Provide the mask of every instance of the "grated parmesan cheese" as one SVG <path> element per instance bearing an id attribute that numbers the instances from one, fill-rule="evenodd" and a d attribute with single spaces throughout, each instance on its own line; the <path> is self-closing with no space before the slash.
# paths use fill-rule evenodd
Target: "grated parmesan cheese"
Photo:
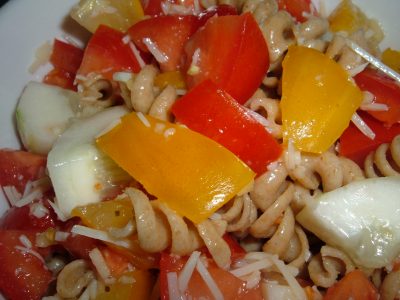
<path id="1" fill-rule="evenodd" d="M 116 240 L 109 236 L 107 232 L 95 229 L 80 225 L 74 225 L 71 230 L 72 233 L 78 234 L 89 237 L 95 239 L 114 244 L 121 247 L 130 249 L 129 248 L 131 247 L 131 243 L 127 240 Z"/>
<path id="2" fill-rule="evenodd" d="M 143 38 L 143 43 L 145 44 L 149 51 L 159 63 L 166 63 L 169 59 L 169 57 L 159 49 L 155 43 L 149 38 Z"/>
<path id="3" fill-rule="evenodd" d="M 118 228 L 112 227 L 108 229 L 108 233 L 109 233 L 111 237 L 119 239 L 128 237 L 130 235 L 134 232 L 135 228 L 134 223 L 131 221 L 133 220 L 129 220 L 127 224 L 122 228 Z"/>
<path id="4" fill-rule="evenodd" d="M 246 265 L 240 268 L 230 271 L 230 273 L 239 278 L 246 275 L 250 274 L 253 272 L 268 268 L 272 266 L 273 264 L 270 259 L 266 258 Z"/>
<path id="5" fill-rule="evenodd" d="M 192 276 L 197 264 L 197 262 L 199 258 L 201 253 L 198 251 L 193 251 L 188 260 L 179 275 L 178 280 L 178 286 L 181 293 L 185 292 L 188 286 L 189 281 Z"/>
<path id="6" fill-rule="evenodd" d="M 19 236 L 19 241 L 20 239 L 21 244 L 27 248 L 32 248 L 32 244 L 30 240 L 26 237 L 28 236 L 22 234 L 22 235 Z"/>
<path id="7" fill-rule="evenodd" d="M 31 255 L 36 257 L 37 258 L 44 264 L 45 264 L 45 261 L 41 255 L 37 252 L 31 248 L 24 247 L 16 245 L 14 248 L 19 251 L 23 254 L 31 254 Z"/>
<path id="8" fill-rule="evenodd" d="M 131 42 L 131 38 L 130 35 L 126 34 L 128 35 L 125 35 L 122 39 L 123 44 L 129 44 Z"/>
<path id="9" fill-rule="evenodd" d="M 18 207 L 22 207 L 33 202 L 35 200 L 40 199 L 43 195 L 43 193 L 41 189 L 36 189 L 32 191 L 28 194 L 29 195 L 24 196 L 19 200 L 16 203 L 15 201 L 15 206 Z"/>
<path id="10" fill-rule="evenodd" d="M 210 290 L 215 299 L 216 300 L 222 300 L 225 298 L 224 297 L 221 291 L 203 263 L 201 259 L 198 259 L 196 266 L 196 269 Z"/>
<path id="11" fill-rule="evenodd" d="M 187 298 L 180 295 L 180 294 L 178 286 L 178 280 L 177 273 L 175 272 L 168 272 L 167 275 L 168 291 L 169 295 L 169 299 L 177 299 L 177 300 Z"/>
<path id="12" fill-rule="evenodd" d="M 55 233 L 54 240 L 57 241 L 61 242 L 66 241 L 70 234 L 69 232 L 56 231 Z"/>
<path id="13" fill-rule="evenodd" d="M 114 277 L 112 277 L 111 273 L 103 256 L 98 248 L 95 248 L 89 252 L 89 256 L 92 262 L 100 276 L 106 284 L 112 284 L 116 281 Z"/>
<path id="14" fill-rule="evenodd" d="M 63 213 L 58 206 L 59 205 L 57 205 L 53 202 L 49 200 L 48 201 L 49 205 L 51 206 L 56 214 L 58 219 L 61 221 L 65 222 L 68 219 Z"/>
<path id="15" fill-rule="evenodd" d="M 376 139 L 375 138 L 375 134 L 372 130 L 362 119 L 357 113 L 354 113 L 351 119 L 351 120 L 356 127 L 366 136 L 372 140 Z"/>
<path id="16" fill-rule="evenodd" d="M 142 112 L 138 112 L 136 113 L 140 121 L 147 127 L 151 127 L 151 125 L 147 118 L 145 116 Z"/>
<path id="17" fill-rule="evenodd" d="M 200 68 L 198 65 L 198 64 L 200 60 L 200 48 L 197 48 L 194 52 L 192 56 L 192 61 L 190 66 L 188 69 L 187 74 L 192 76 L 197 74 L 200 73 Z"/>
<path id="18" fill-rule="evenodd" d="M 142 68 L 146 65 L 144 61 L 141 56 L 139 51 L 134 44 L 135 43 L 129 42 L 129 46 L 134 55 L 136 59 L 139 64 L 140 68 Z"/>
<path id="19" fill-rule="evenodd" d="M 20 200 L 22 196 L 17 190 L 15 187 L 16 186 L 4 186 L 2 188 L 6 197 L 12 206 L 15 206 L 15 203 L 19 201 Z"/>
<path id="20" fill-rule="evenodd" d="M 167 139 L 175 134 L 176 131 L 175 128 L 169 128 L 165 130 L 163 135 L 165 135 L 163 136 Z"/>

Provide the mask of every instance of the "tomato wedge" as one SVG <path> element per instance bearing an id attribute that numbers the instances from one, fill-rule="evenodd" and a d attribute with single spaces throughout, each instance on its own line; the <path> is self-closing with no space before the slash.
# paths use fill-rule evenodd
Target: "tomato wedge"
<path id="1" fill-rule="evenodd" d="M 34 154 L 24 151 L 16 151 L 12 150 L 0 149 L 0 186 L 4 187 L 7 186 L 14 186 L 21 194 L 24 190 L 25 186 L 28 181 L 32 181 L 38 179 L 43 173 L 45 169 L 46 165 L 46 158 L 40 155 Z"/>
<path id="2" fill-rule="evenodd" d="M 79 68 L 82 61 L 84 51 L 83 50 L 72 45 L 56 39 L 54 41 L 52 55 L 51 53 L 50 61 L 55 68 L 58 68 L 70 73 L 75 74 Z"/>
<path id="3" fill-rule="evenodd" d="M 378 293 L 373 285 L 363 273 L 359 270 L 355 270 L 345 275 L 339 282 L 334 285 L 328 289 L 326 295 L 324 296 L 324 300 L 340 300 L 344 299 L 363 300 L 374 300 L 378 299 Z"/>
<path id="4" fill-rule="evenodd" d="M 160 65 L 162 71 L 174 71 L 180 68 L 183 62 L 182 59 L 184 45 L 189 38 L 198 28 L 198 22 L 197 17 L 191 15 L 185 16 L 169 15 L 150 18 L 141 21 L 129 28 L 128 32 L 134 42 L 139 49 L 145 52 L 149 52 L 151 48 L 150 43 L 160 52 L 162 58 L 156 57 Z"/>
<path id="5" fill-rule="evenodd" d="M 387 111 L 369 111 L 368 113 L 377 119 L 383 122 L 388 126 L 395 124 L 400 122 L 400 86 L 396 82 L 379 71 L 372 69 L 368 68 L 354 77 L 355 80 L 361 90 L 368 91 L 374 95 L 375 99 L 374 103 L 380 103 L 385 104 L 389 107 Z"/>
<path id="6" fill-rule="evenodd" d="M 265 172 L 269 163 L 277 159 L 281 153 L 281 148 L 276 141 L 257 120 L 253 118 L 245 108 L 238 103 L 227 93 L 218 87 L 210 80 L 206 80 L 198 85 L 174 104 L 172 111 L 178 121 L 186 125 L 191 129 L 200 133 L 214 140 L 225 147 L 236 155 L 255 172 L 260 175 Z"/>
<path id="7" fill-rule="evenodd" d="M 121 71 L 133 72 L 136 73 L 140 71 L 140 66 L 134 54 L 129 45 L 124 43 L 122 39 L 124 38 L 124 33 L 106 26 L 104 25 L 100 25 L 92 37 L 89 41 L 84 53 L 82 63 L 78 71 L 78 75 L 82 75 L 84 76 L 93 73 L 99 74 L 107 79 L 112 80 L 113 73 Z"/>
<path id="8" fill-rule="evenodd" d="M 289 12 L 292 16 L 296 18 L 297 21 L 302 22 L 306 21 L 305 14 L 311 14 L 315 15 L 316 14 L 316 10 L 311 0 L 278 0 L 278 6 L 280 10 L 285 10 Z"/>
<path id="9" fill-rule="evenodd" d="M 267 46 L 258 25 L 250 13 L 246 13 L 239 16 L 223 16 L 210 18 L 203 27 L 196 32 L 187 43 L 185 47 L 185 51 L 187 59 L 185 66 L 186 80 L 188 88 L 192 88 L 206 79 L 210 79 L 216 83 L 218 87 L 222 88 L 241 104 L 245 103 L 249 99 L 259 86 L 267 71 L 269 66 L 269 58 Z"/>
<path id="10" fill-rule="evenodd" d="M 0 290 L 7 299 L 14 300 L 26 299 L 27 300 L 40 300 L 44 295 L 49 285 L 53 278 L 51 273 L 40 259 L 30 253 L 22 250 L 27 247 L 23 245 L 21 241 L 21 236 L 28 238 L 32 245 L 31 250 L 37 253 L 37 248 L 34 246 L 36 233 L 16 230 L 0 230 L 0 263 L 1 267 L 0 278 Z"/>
<path id="11" fill-rule="evenodd" d="M 358 129 L 352 124 L 346 129 L 340 138 L 340 147 L 339 154 L 351 159 L 361 166 L 363 166 L 366 156 L 377 148 L 382 144 L 391 142 L 394 137 L 400 134 L 400 124 L 394 124 L 391 128 L 387 128 L 379 121 L 370 116 L 364 112 L 357 112 L 360 116 L 376 135 L 374 140 L 372 140 L 367 137 Z"/>

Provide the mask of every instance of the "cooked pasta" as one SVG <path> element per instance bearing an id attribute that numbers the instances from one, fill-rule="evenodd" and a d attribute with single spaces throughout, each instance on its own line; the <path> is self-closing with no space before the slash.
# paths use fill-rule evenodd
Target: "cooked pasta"
<path id="1" fill-rule="evenodd" d="M 400 134 L 394 138 L 390 144 L 385 143 L 379 146 L 375 151 L 370 153 L 367 157 L 364 163 L 364 167 L 366 175 L 369 178 L 381 176 L 399 176 L 400 158 Z"/>

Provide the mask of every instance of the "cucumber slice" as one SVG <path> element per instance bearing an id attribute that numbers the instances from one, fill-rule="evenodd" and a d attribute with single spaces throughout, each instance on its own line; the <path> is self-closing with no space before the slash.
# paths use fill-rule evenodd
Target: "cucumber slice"
<path id="1" fill-rule="evenodd" d="M 341 249 L 350 256 L 357 265 L 368 268 L 380 268 L 388 265 L 400 254 L 400 177 L 371 178 L 355 182 L 343 187 L 321 195 L 314 201 L 307 204 L 296 217 L 298 222 L 328 244 Z"/>
<path id="2" fill-rule="evenodd" d="M 77 93 L 57 87 L 37 82 L 29 82 L 26 86 L 19 100 L 16 111 L 16 118 L 17 128 L 23 144 L 25 148 L 31 152 L 44 155 L 49 152 L 53 144 L 60 134 L 64 131 L 68 124 L 70 119 L 75 116 L 79 100 Z"/>
<path id="3" fill-rule="evenodd" d="M 73 208 L 83 205 L 100 201 L 104 195 L 104 191 L 116 184 L 116 181 L 122 181 L 128 178 L 128 175 L 121 169 L 109 158 L 98 149 L 95 143 L 96 136 L 108 127 L 115 123 L 124 115 L 129 112 L 124 106 L 117 106 L 106 109 L 87 118 L 75 121 L 57 140 L 48 155 L 47 166 L 50 178 L 54 188 L 56 196 L 56 203 L 65 217 L 69 217 Z"/>

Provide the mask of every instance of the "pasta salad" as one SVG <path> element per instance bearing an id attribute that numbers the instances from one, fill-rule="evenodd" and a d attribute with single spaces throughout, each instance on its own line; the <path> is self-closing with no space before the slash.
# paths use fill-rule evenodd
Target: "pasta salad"
<path id="1" fill-rule="evenodd" d="M 8 299 L 354 299 L 395 299 L 399 298 L 400 206 L 397 201 L 400 190 L 400 51 L 379 46 L 384 36 L 378 24 L 349 0 L 343 0 L 328 17 L 322 4 L 318 8 L 309 0 L 204 0 L 168 1 L 152 0 L 80 0 L 71 11 L 69 16 L 91 35 L 83 49 L 66 37 L 40 46 L 30 70 L 34 73 L 44 64 L 52 66 L 41 80 L 27 83 L 18 101 L 15 113 L 16 124 L 23 150 L 0 149 L 0 186 L 11 206 L 0 219 L 0 292 Z"/>

